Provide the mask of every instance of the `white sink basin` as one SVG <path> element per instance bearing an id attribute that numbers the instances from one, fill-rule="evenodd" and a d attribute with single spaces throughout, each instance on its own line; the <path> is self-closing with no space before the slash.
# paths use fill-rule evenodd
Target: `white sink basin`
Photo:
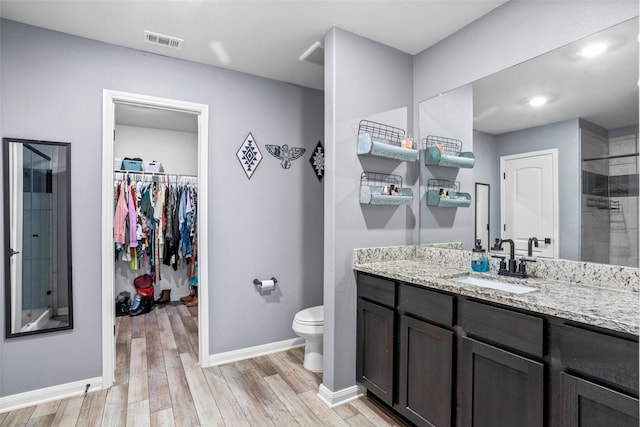
<path id="1" fill-rule="evenodd" d="M 533 287 L 487 279 L 468 276 L 454 279 L 452 280 L 459 283 L 487 288 L 503 291 L 516 294 L 523 294 L 536 291 L 539 289 Z"/>

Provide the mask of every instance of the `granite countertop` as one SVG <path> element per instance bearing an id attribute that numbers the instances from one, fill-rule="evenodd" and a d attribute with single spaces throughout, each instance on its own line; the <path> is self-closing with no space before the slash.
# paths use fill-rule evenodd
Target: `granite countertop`
<path id="1" fill-rule="evenodd" d="M 551 280 L 532 277 L 521 279 L 499 276 L 494 272 L 484 273 L 475 273 L 465 269 L 418 260 L 408 260 L 381 261 L 368 263 L 354 263 L 355 270 L 443 291 L 518 308 L 629 334 L 639 336 L 639 292 Z M 450 279 L 467 275 L 492 279 L 535 287 L 539 290 L 521 295 L 455 282 Z"/>

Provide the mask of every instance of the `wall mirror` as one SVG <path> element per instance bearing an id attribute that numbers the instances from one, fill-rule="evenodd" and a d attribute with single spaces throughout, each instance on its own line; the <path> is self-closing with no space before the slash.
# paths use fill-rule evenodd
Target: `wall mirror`
<path id="1" fill-rule="evenodd" d="M 500 215 L 500 157 L 521 153 L 558 148 L 559 212 L 559 258 L 637 267 L 639 261 L 638 204 L 638 18 L 635 18 L 469 84 L 471 94 L 461 107 L 462 111 L 472 104 L 473 118 L 463 124 L 474 131 L 470 146 L 476 156 L 472 180 L 464 176 L 462 169 L 455 175 L 472 195 L 475 181 L 491 184 L 490 208 L 491 238 L 499 237 L 504 224 Z M 419 104 L 421 138 L 431 131 L 423 123 L 423 110 L 427 112 L 431 102 L 444 102 L 435 98 Z M 589 57 L 579 54 L 583 49 L 592 44 L 607 46 L 600 56 Z M 526 103 L 535 95 L 547 95 L 547 102 L 543 107 L 533 108 Z M 422 240 L 422 236 L 433 236 L 433 231 L 421 233 L 421 243 L 433 243 Z M 421 176 L 432 172 L 421 164 Z M 463 87 L 450 91 L 456 97 Z M 421 229 L 431 224 L 421 224 Z M 466 214 L 456 211 L 457 216 Z"/>
<path id="2" fill-rule="evenodd" d="M 71 256 L 70 143 L 3 138 L 3 181 L 5 222 L 4 226 L 5 246 L 5 321 L 7 338 L 73 328 Z"/>

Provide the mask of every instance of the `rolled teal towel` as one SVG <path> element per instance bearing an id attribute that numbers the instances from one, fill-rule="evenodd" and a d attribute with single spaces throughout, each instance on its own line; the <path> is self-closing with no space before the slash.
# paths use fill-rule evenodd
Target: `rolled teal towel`
<path id="1" fill-rule="evenodd" d="M 413 199 L 413 191 L 409 188 L 401 188 L 396 195 L 382 195 L 382 187 L 376 186 L 361 186 L 360 191 L 360 203 L 364 204 L 381 205 L 403 205 L 410 204 Z"/>
<path id="2" fill-rule="evenodd" d="M 475 158 L 464 157 L 460 156 L 448 155 L 442 155 L 439 166 L 457 167 L 462 168 L 472 168 L 475 162 Z"/>
<path id="3" fill-rule="evenodd" d="M 384 141 L 372 138 L 369 133 L 360 133 L 358 136 L 358 140 L 357 155 L 366 154 L 406 161 L 416 161 L 419 156 L 418 150 L 410 149 L 392 145 L 388 141 Z"/>
<path id="4" fill-rule="evenodd" d="M 471 196 L 467 193 L 449 192 L 449 197 L 439 197 L 439 191 L 435 190 L 429 190 L 427 193 L 427 205 L 431 206 L 446 207 L 469 207 L 471 202 Z"/>
<path id="5" fill-rule="evenodd" d="M 427 147 L 425 154 L 425 165 L 434 165 L 446 167 L 473 168 L 475 161 L 474 154 L 470 152 L 456 153 L 449 153 L 447 152 L 441 153 L 437 147 Z"/>

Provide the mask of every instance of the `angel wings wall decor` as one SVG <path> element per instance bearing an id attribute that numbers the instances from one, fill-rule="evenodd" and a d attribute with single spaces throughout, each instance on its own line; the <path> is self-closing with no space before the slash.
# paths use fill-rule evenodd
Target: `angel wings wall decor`
<path id="1" fill-rule="evenodd" d="M 292 161 L 297 159 L 303 155 L 306 150 L 305 148 L 294 147 L 290 147 L 286 144 L 281 146 L 277 145 L 272 145 L 266 144 L 265 146 L 268 152 L 273 156 L 281 161 L 281 165 L 283 169 L 288 169 L 291 167 Z"/>

